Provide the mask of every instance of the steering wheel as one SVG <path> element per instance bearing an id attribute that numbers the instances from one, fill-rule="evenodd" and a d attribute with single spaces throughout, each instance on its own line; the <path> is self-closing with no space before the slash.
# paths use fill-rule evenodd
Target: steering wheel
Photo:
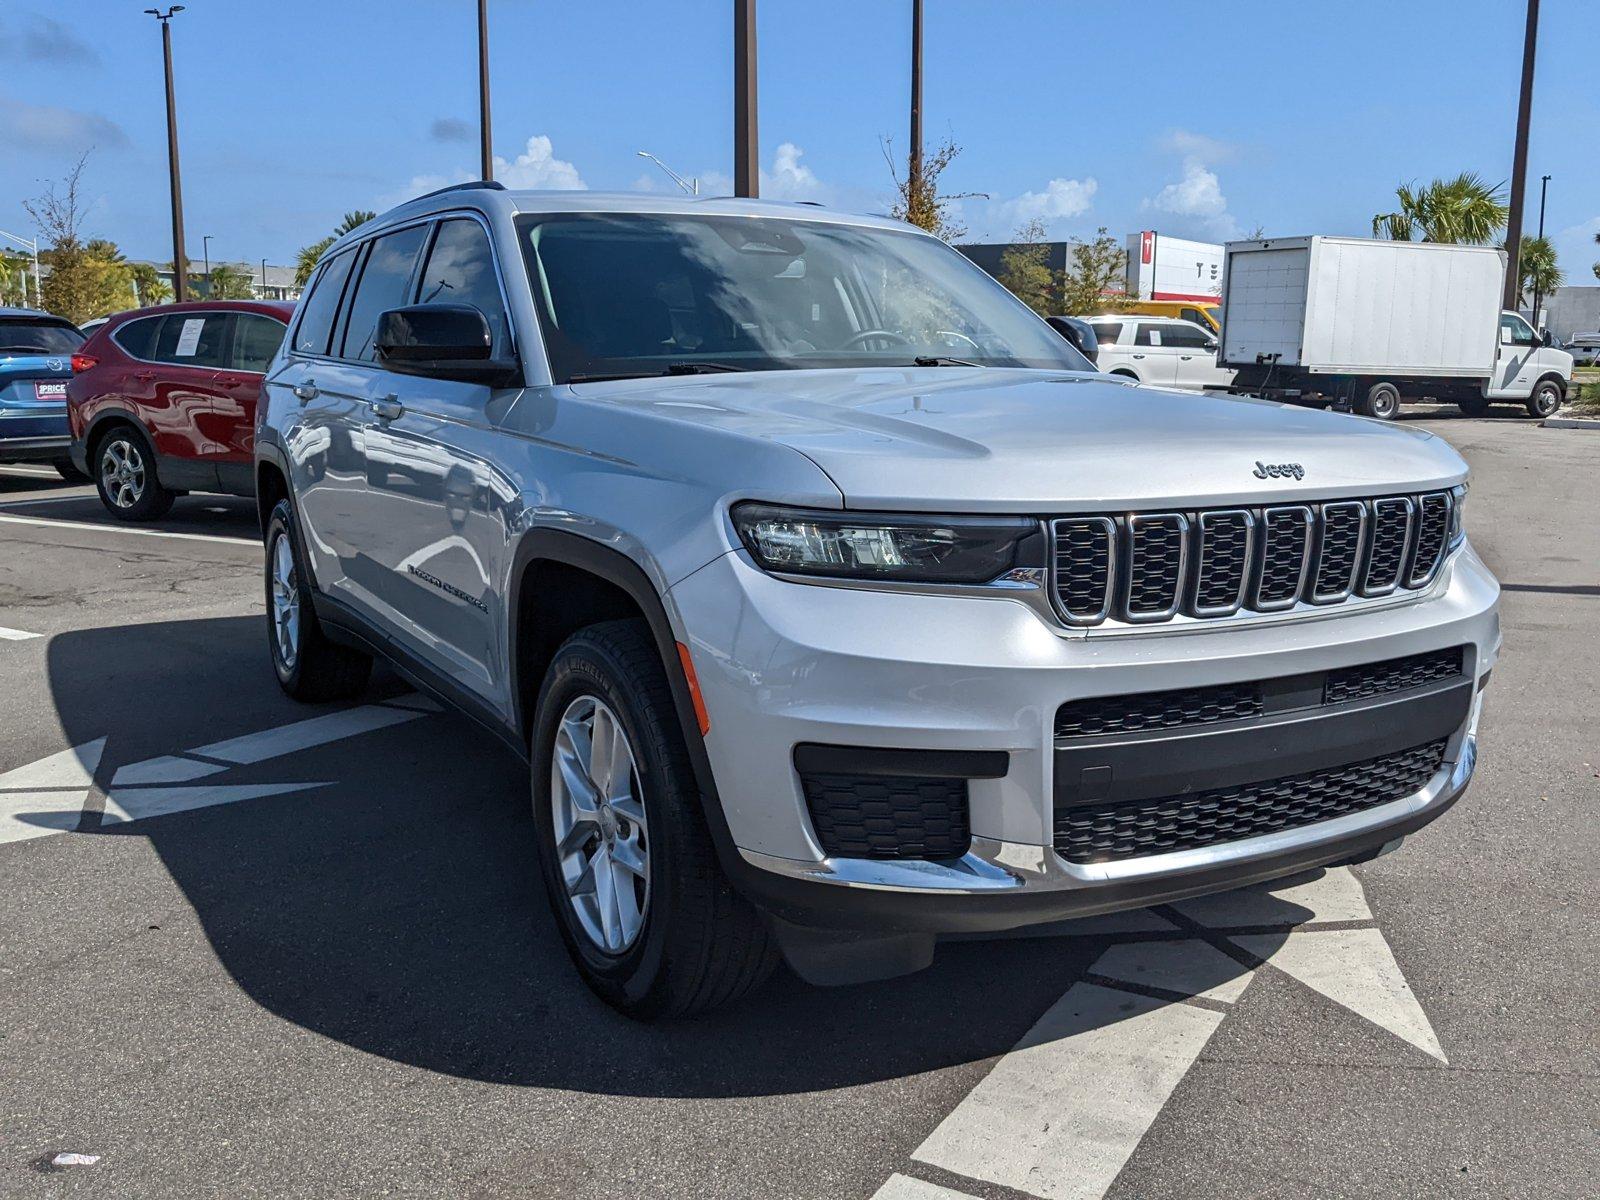
<path id="1" fill-rule="evenodd" d="M 847 350 L 854 349 L 870 340 L 887 341 L 892 344 L 911 345 L 911 339 L 892 331 L 881 329 L 871 329 L 861 331 L 848 339 L 841 349 Z"/>
<path id="2" fill-rule="evenodd" d="M 971 345 L 973 349 L 982 353 L 982 347 L 971 337 L 958 331 L 950 330 L 937 330 L 935 336 L 942 338 L 952 338 L 959 339 Z"/>

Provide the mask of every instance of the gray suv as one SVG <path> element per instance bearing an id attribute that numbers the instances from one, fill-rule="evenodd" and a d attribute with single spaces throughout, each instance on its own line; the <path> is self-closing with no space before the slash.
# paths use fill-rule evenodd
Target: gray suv
<path id="1" fill-rule="evenodd" d="M 527 756 L 542 875 L 573 961 L 599 995 L 635 1017 L 698 1011 L 746 993 L 782 958 L 805 980 L 834 984 L 883 978 L 927 966 L 940 934 L 996 932 L 1214 891 L 1380 854 L 1442 813 L 1469 784 L 1483 689 L 1500 644 L 1497 583 L 1464 538 L 1465 463 L 1429 433 L 1241 398 L 1204 398 L 1112 382 L 994 281 L 938 240 L 892 221 L 748 200 L 524 193 L 473 183 L 411 201 L 343 237 L 325 254 L 264 384 L 256 446 L 272 664 L 290 695 L 319 702 L 358 693 L 377 655 Z"/>

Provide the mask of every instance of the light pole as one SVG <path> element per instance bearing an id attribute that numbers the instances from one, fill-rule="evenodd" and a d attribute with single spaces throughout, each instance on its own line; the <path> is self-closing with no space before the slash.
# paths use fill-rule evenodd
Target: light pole
<path id="1" fill-rule="evenodd" d="M 1551 178 L 1549 174 L 1541 175 L 1541 193 L 1539 213 L 1538 236 L 1541 241 L 1544 237 L 1546 201 L 1548 184 Z M 1532 314 L 1533 318 L 1532 324 L 1537 328 L 1539 324 L 1542 295 L 1536 283 L 1534 295 Z"/>
<path id="2" fill-rule="evenodd" d="M 184 5 L 171 5 L 164 13 L 158 8 L 143 10 L 161 23 L 165 76 L 170 185 L 173 240 L 173 289 L 175 302 L 187 300 L 187 276 L 184 245 L 181 188 L 170 31 L 169 23 L 172 16 L 184 10 Z"/>
<path id="3" fill-rule="evenodd" d="M 759 196 L 759 149 L 757 95 L 756 0 L 734 0 L 734 183 L 736 197 L 753 197 Z"/>
<path id="4" fill-rule="evenodd" d="M 36 239 L 31 240 L 0 230 L 0 237 L 4 237 L 17 244 L 31 251 L 34 281 L 34 307 L 42 309 L 42 296 L 39 260 L 38 243 Z M 24 284 L 24 299 L 26 299 L 26 288 Z"/>
<path id="5" fill-rule="evenodd" d="M 267 268 L 266 259 L 263 257 L 261 261 L 262 285 L 262 300 L 269 299 L 267 279 Z"/>
<path id="6" fill-rule="evenodd" d="M 922 62 L 923 0 L 913 0 L 912 19 L 912 45 L 909 158 L 908 167 L 908 195 L 913 206 L 921 195 L 923 158 L 922 153 Z"/>
<path id="7" fill-rule="evenodd" d="M 1529 133 L 1534 76 L 1539 6 L 1539 0 L 1527 0 L 1525 36 L 1506 239 L 1509 260 L 1502 307 L 1514 311 L 1518 308 L 1521 297 L 1521 262 L 1520 258 Z"/>
<path id="8" fill-rule="evenodd" d="M 487 0 L 478 0 L 478 26 L 481 178 L 486 181 L 493 180 L 493 170 L 489 78 Z"/>
<path id="9" fill-rule="evenodd" d="M 699 186 L 697 178 L 686 180 L 675 172 L 654 154 L 642 150 L 637 152 L 639 157 L 643 157 L 653 162 L 673 180 L 683 191 L 693 196 L 699 196 Z"/>
<path id="10" fill-rule="evenodd" d="M 209 243 L 213 235 L 203 235 L 203 253 L 205 268 L 205 276 L 208 282 L 210 278 L 211 270 L 209 258 Z"/>

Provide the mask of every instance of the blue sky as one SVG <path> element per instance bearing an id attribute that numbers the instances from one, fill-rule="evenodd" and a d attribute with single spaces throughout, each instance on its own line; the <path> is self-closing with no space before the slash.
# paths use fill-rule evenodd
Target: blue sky
<path id="1" fill-rule="evenodd" d="M 1057 237 L 1145 229 L 1218 240 L 1262 227 L 1270 234 L 1366 233 L 1372 213 L 1391 208 L 1395 183 L 1472 169 L 1497 182 L 1509 176 L 1524 9 L 1518 0 L 1071 2 L 1065 0 L 926 0 L 925 126 L 930 140 L 952 136 L 964 150 L 945 178 L 950 190 L 988 193 L 960 205 L 973 238 L 1002 238 L 1024 218 L 1039 215 Z M 209 233 L 214 257 L 282 262 L 353 207 L 377 208 L 476 170 L 475 25 L 471 0 L 192 0 L 173 21 L 189 251 L 196 260 Z M 643 149 L 723 190 L 731 171 L 731 5 L 729 0 L 491 0 L 495 147 L 509 177 L 528 186 L 672 187 L 637 151 Z M 0 0 L 0 229 L 32 235 L 21 203 L 89 150 L 90 235 L 110 236 L 136 257 L 169 256 L 159 35 L 143 0 Z M 760 0 L 761 152 L 767 193 L 881 212 L 891 189 L 879 138 L 905 145 L 910 0 Z M 1600 225 L 1600 90 L 1594 86 L 1600 17 L 1595 0 L 1545 0 L 1530 165 L 1533 228 L 1539 174 L 1552 174 L 1548 220 L 1571 283 L 1591 283 Z"/>

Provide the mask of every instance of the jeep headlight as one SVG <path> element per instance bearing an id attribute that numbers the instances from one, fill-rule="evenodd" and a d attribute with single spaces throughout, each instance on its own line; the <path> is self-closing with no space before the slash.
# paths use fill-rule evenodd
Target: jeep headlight
<path id="1" fill-rule="evenodd" d="M 1039 521 L 1025 518 L 846 512 L 791 508 L 758 503 L 740 503 L 732 509 L 733 522 L 742 542 L 759 565 L 771 572 L 858 579 L 955 584 L 985 584 L 1021 567 L 1044 567 L 1044 540 Z"/>
<path id="2" fill-rule="evenodd" d="M 1463 483 L 1451 489 L 1452 500 L 1448 548 L 1452 551 L 1460 546 L 1465 539 L 1464 509 L 1468 493 L 1469 484 Z"/>

